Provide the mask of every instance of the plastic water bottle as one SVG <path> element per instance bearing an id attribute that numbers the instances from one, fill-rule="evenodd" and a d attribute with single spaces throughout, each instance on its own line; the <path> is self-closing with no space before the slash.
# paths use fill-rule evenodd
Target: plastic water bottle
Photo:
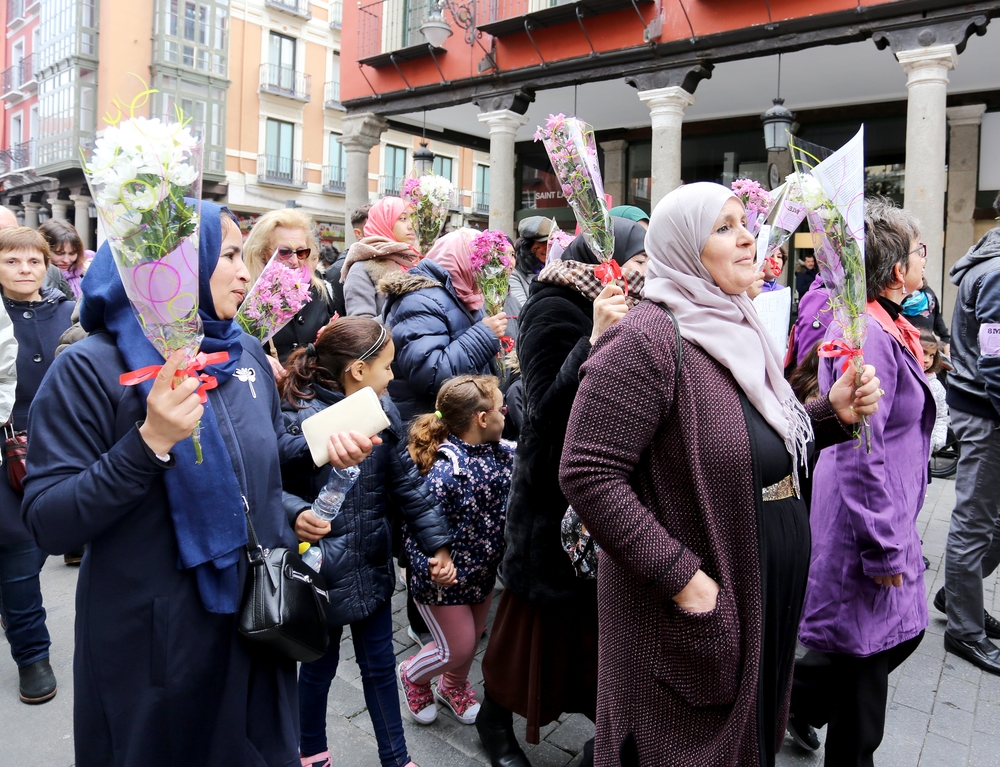
<path id="1" fill-rule="evenodd" d="M 320 520 L 331 521 L 339 514 L 346 495 L 352 487 L 360 474 L 360 469 L 355 466 L 344 470 L 332 468 L 328 481 L 312 505 L 312 514 Z"/>
<path id="2" fill-rule="evenodd" d="M 322 551 L 319 546 L 311 545 L 307 542 L 303 542 L 299 544 L 299 551 L 302 562 L 314 570 L 319 573 L 323 559 Z"/>

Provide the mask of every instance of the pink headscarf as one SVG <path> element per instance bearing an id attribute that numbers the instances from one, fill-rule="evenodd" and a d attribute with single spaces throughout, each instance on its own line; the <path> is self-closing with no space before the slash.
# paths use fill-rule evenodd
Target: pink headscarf
<path id="1" fill-rule="evenodd" d="M 363 231 L 364 237 L 377 236 L 384 237 L 397 242 L 397 239 L 393 232 L 393 228 L 397 221 L 406 211 L 407 205 L 403 200 L 397 197 L 389 196 L 380 199 L 371 206 Z M 415 253 L 420 253 L 411 245 L 407 243 Z"/>
<path id="2" fill-rule="evenodd" d="M 479 292 L 469 259 L 471 243 L 477 232 L 469 228 L 462 228 L 443 236 L 436 241 L 426 256 L 449 272 L 455 292 L 466 308 L 473 312 L 480 310 L 484 303 L 483 295 Z"/>

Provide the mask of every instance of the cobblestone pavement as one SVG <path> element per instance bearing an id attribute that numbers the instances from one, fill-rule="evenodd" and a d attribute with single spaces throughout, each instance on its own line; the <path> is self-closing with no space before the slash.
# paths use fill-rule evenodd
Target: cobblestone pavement
<path id="1" fill-rule="evenodd" d="M 932 606 L 930 627 L 917 652 L 890 678 L 890 698 L 885 738 L 875 760 L 877 767 L 1000 767 L 1000 677 L 987 674 L 943 651 L 944 619 Z M 16 671 L 5 647 L 0 647 L 0 767 L 60 767 L 73 764 L 71 715 L 73 592 L 77 573 L 53 557 L 43 572 L 43 588 L 53 640 L 52 658 L 61 689 L 55 700 L 41 707 L 20 705 L 16 696 Z M 334 767 L 377 767 L 378 761 L 373 731 L 365 705 L 349 632 L 344 635 L 341 666 L 330 693 L 328 728 Z M 462 725 L 442 713 L 434 724 L 424 728 L 404 719 L 407 740 L 413 759 L 423 767 L 471 766 L 488 763 L 473 726 Z M 934 481 L 918 521 L 931 567 L 926 577 L 929 600 L 943 583 L 942 562 L 950 514 L 954 501 L 954 481 Z M 582 745 L 593 733 L 593 726 L 581 715 L 570 715 L 543 728 L 540 745 L 523 744 L 534 767 L 562 767 L 579 764 Z M 404 660 L 417 650 L 407 635 L 403 592 L 393 597 L 396 655 Z M 823 765 L 822 752 L 806 754 L 787 741 L 776 762 L 782 767 Z M 994 574 L 985 584 L 986 605 L 1000 616 L 1000 602 Z M 483 641 L 470 678 L 482 694 L 481 657 L 486 645 Z M 516 721 L 516 731 L 523 736 L 523 721 Z"/>

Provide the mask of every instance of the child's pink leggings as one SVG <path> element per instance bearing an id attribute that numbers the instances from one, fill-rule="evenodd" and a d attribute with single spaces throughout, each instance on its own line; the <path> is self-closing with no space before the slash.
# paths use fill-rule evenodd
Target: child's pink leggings
<path id="1" fill-rule="evenodd" d="M 482 604 L 448 606 L 416 604 L 432 635 L 433 641 L 424 646 L 407 668 L 408 679 L 417 684 L 428 684 L 434 676 L 442 675 L 440 684 L 449 689 L 465 685 L 478 645 L 479 639 L 484 631 L 492 599 L 491 593 Z"/>

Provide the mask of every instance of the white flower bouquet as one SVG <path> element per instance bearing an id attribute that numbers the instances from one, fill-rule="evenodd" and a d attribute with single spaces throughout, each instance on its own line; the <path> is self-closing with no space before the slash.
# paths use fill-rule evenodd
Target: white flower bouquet
<path id="1" fill-rule="evenodd" d="M 426 254 L 442 232 L 454 195 L 454 187 L 451 181 L 441 175 L 428 174 L 418 177 L 405 179 L 401 194 L 403 200 L 407 202 L 413 210 L 414 226 L 418 240 L 418 248 L 422 254 Z"/>
<path id="2" fill-rule="evenodd" d="M 202 166 L 202 146 L 184 123 L 134 117 L 108 127 L 97 141 L 93 152 L 83 168 L 127 295 L 145 336 L 165 359 L 179 349 L 188 355 L 180 378 L 196 374 L 203 329 L 198 313 L 199 232 Z M 202 456 L 195 432 L 195 447 L 199 462 Z"/>

